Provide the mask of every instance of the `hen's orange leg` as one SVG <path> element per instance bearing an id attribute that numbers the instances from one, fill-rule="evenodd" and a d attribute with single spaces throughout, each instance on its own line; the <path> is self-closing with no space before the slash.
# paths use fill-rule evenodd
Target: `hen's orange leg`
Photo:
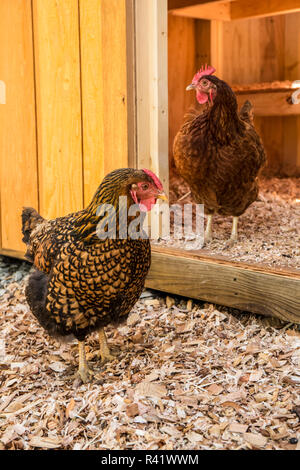
<path id="1" fill-rule="evenodd" d="M 232 230 L 230 239 L 226 241 L 226 247 L 229 248 L 233 246 L 237 242 L 238 238 L 238 223 L 239 217 L 233 217 Z"/>
<path id="2" fill-rule="evenodd" d="M 84 341 L 80 342 L 79 340 L 78 344 L 79 348 L 79 365 L 78 374 L 80 377 L 83 383 L 87 383 L 90 379 L 90 376 L 94 373 L 89 369 L 85 353 L 85 343 Z"/>
<path id="3" fill-rule="evenodd" d="M 99 341 L 100 349 L 101 363 L 103 363 L 103 364 L 110 361 L 113 361 L 115 358 L 111 353 L 108 345 L 106 336 L 104 328 L 101 328 L 99 332 Z"/>
<path id="4" fill-rule="evenodd" d="M 238 239 L 238 223 L 239 217 L 233 217 L 232 230 L 231 237 L 230 239 L 234 241 L 237 241 Z"/>
<path id="5" fill-rule="evenodd" d="M 207 222 L 204 239 L 205 242 L 208 242 L 212 240 L 212 227 L 213 215 L 211 214 L 207 216 Z"/>

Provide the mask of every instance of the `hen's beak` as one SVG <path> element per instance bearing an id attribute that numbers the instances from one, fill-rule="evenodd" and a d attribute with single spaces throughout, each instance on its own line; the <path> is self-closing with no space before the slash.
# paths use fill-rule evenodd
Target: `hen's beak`
<path id="1" fill-rule="evenodd" d="M 193 84 L 191 84 L 187 86 L 186 91 L 190 91 L 196 89 L 196 86 Z"/>
<path id="2" fill-rule="evenodd" d="M 161 193 L 157 195 L 157 199 L 160 199 L 164 201 L 168 202 L 168 198 L 165 193 Z"/>

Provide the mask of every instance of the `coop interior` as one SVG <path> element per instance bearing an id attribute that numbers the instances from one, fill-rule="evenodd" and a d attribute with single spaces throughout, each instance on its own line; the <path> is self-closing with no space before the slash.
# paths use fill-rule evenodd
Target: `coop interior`
<path id="1" fill-rule="evenodd" d="M 170 11 L 168 20 L 169 130 L 170 203 L 184 204 L 193 202 L 190 195 L 181 200 L 189 191 L 189 187 L 176 173 L 172 152 L 173 141 L 183 122 L 186 112 L 196 105 L 195 93 L 185 91 L 196 71 L 204 64 L 210 64 L 216 68 L 216 75 L 227 82 L 236 93 L 239 107 L 248 99 L 254 104 L 255 126 L 263 141 L 269 163 L 260 176 L 260 196 L 239 219 L 239 240 L 230 248 L 226 242 L 231 235 L 232 217 L 215 216 L 213 224 L 214 239 L 203 247 L 205 254 L 216 256 L 224 256 L 228 259 L 248 263 L 258 263 L 282 269 L 300 269 L 300 105 L 292 104 L 290 98 L 294 91 L 293 82 L 300 79 L 300 12 L 265 17 L 231 20 L 222 20 L 222 11 L 212 4 L 206 11 L 201 4 L 189 8 Z M 186 248 L 183 240 L 180 247 Z"/>

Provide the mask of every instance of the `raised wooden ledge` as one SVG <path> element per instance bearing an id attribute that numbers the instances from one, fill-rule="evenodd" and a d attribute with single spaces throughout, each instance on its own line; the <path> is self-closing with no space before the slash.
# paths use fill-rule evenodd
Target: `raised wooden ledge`
<path id="1" fill-rule="evenodd" d="M 191 251 L 152 246 L 152 262 L 150 271 L 146 281 L 146 287 L 168 293 L 206 301 L 268 316 L 274 316 L 289 322 L 300 323 L 300 270 L 285 268 L 274 268 L 257 264 L 248 264 L 240 262 L 233 262 L 223 257 L 215 257 L 206 254 L 205 250 Z M 24 259 L 24 253 L 12 250 L 5 250 L 1 249 L 0 254 L 16 258 Z"/>
<path id="2" fill-rule="evenodd" d="M 295 116 L 300 115 L 300 105 L 294 104 L 291 103 L 291 96 L 297 90 L 284 90 L 264 91 L 260 90 L 258 91 L 248 92 L 244 92 L 244 91 L 236 93 L 239 107 L 241 107 L 246 100 L 248 100 L 253 104 L 255 116 Z"/>
<path id="3" fill-rule="evenodd" d="M 197 1 L 193 0 L 169 0 L 169 9 L 173 14 L 181 16 L 203 19 L 230 21 L 234 20 L 264 17 L 292 13 L 300 11 L 300 0 L 263 0 L 259 1 L 249 0 L 207 0 L 205 1 L 201 0 Z"/>
<path id="4" fill-rule="evenodd" d="M 300 271 L 292 269 L 271 268 L 260 265 L 254 265 L 232 262 L 223 258 L 218 258 L 206 255 L 203 251 L 189 251 L 152 246 L 152 265 L 146 283 L 148 288 L 223 305 L 268 316 L 274 316 L 289 322 L 300 323 Z"/>
<path id="5" fill-rule="evenodd" d="M 20 251 L 16 250 L 1 248 L 0 249 L 0 255 L 2 256 L 6 256 L 19 259 L 26 260 L 25 256 L 25 252 Z"/>

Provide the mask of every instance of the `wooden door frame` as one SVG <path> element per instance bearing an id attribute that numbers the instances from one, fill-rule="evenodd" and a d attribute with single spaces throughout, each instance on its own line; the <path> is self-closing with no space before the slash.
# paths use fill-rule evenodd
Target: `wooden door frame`
<path id="1" fill-rule="evenodd" d="M 129 151 L 129 164 L 133 163 L 137 168 L 148 168 L 155 172 L 161 180 L 167 193 L 169 186 L 168 126 L 168 62 L 167 58 L 168 42 L 168 0 L 129 0 L 128 5 L 128 47 L 128 51 L 135 56 L 128 59 L 129 95 L 130 93 L 130 82 L 134 91 L 134 95 L 131 99 L 131 120 L 129 117 L 129 133 L 133 133 L 129 140 L 131 147 Z M 134 67 L 135 73 L 130 73 Z"/>

